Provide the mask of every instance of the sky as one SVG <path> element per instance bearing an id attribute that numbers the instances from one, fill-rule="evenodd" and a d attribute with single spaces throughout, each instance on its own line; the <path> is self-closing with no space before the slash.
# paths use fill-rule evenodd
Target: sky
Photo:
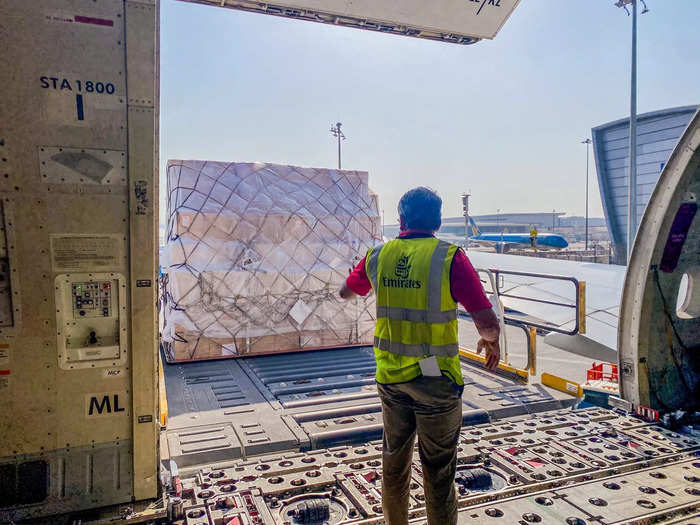
<path id="1" fill-rule="evenodd" d="M 591 128 L 629 115 L 631 19 L 610 0 L 523 0 L 495 39 L 461 46 L 166 0 L 161 1 L 161 217 L 165 216 L 165 167 L 168 159 L 258 161 L 316 167 L 337 167 L 337 145 L 328 128 L 340 120 L 347 139 L 342 145 L 343 169 L 368 170 L 370 187 L 378 193 L 387 224 L 397 221 L 397 199 L 412 186 L 427 185 L 443 197 L 443 217 L 462 215 L 460 193 L 471 191 L 470 213 L 562 211 L 574 216 L 585 214 L 586 146 L 580 142 L 590 136 Z M 700 0 L 647 0 L 650 12 L 639 17 L 638 82 L 638 113 L 700 103 Z M 592 151 L 590 157 L 590 216 L 603 217 Z"/>

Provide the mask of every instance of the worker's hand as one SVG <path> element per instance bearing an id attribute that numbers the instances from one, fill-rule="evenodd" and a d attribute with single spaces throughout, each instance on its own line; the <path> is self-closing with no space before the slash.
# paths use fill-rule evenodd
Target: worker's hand
<path id="1" fill-rule="evenodd" d="M 485 364 L 487 369 L 492 370 L 496 369 L 500 360 L 500 350 L 499 341 L 489 341 L 483 338 L 480 338 L 477 344 L 477 354 L 481 354 L 482 350 L 486 350 L 485 354 L 486 362 Z"/>
<path id="2" fill-rule="evenodd" d="M 343 299 L 348 300 L 353 298 L 356 295 L 348 286 L 345 282 L 339 291 L 339 296 Z"/>

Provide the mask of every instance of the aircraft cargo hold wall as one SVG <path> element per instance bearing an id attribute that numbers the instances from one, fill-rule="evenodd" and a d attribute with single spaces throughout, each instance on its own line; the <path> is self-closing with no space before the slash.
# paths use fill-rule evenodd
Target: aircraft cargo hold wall
<path id="1" fill-rule="evenodd" d="M 338 298 L 338 292 L 349 270 L 359 262 L 370 247 L 381 240 L 381 227 L 376 196 L 369 190 L 367 172 L 308 168 L 261 163 L 235 163 L 173 160 L 168 162 L 168 240 L 163 252 L 162 333 L 166 358 L 170 362 L 243 356 L 355 345 L 372 345 L 375 320 L 374 296 L 358 297 L 348 303 Z"/>
<path id="2" fill-rule="evenodd" d="M 157 496 L 157 411 L 155 237 L 157 181 L 157 40 L 158 6 L 157 0 L 61 0 L 45 1 L 5 0 L 0 5 L 0 77 L 4 80 L 0 108 L 0 192 L 2 231 L 0 250 L 0 522 Z"/>

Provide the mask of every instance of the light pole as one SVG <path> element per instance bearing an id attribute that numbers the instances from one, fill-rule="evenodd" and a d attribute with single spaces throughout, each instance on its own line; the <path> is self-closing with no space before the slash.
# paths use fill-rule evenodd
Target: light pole
<path id="1" fill-rule="evenodd" d="M 344 140 L 346 139 L 341 129 L 342 123 L 338 121 L 335 125 L 331 125 L 330 131 L 333 136 L 337 137 L 338 145 L 338 169 L 341 170 L 341 139 Z"/>
<path id="2" fill-rule="evenodd" d="M 629 149 L 630 167 L 628 181 L 628 203 L 627 260 L 629 262 L 636 232 L 637 218 L 637 197 L 636 193 L 637 179 L 637 161 L 636 157 L 637 149 L 637 140 L 636 131 L 637 127 L 636 116 L 637 88 L 637 0 L 618 0 L 614 5 L 624 8 L 628 15 L 630 14 L 626 6 L 632 4 L 632 32 L 630 109 Z M 643 15 L 649 11 L 644 0 L 640 0 L 644 7 L 642 13 Z"/>
<path id="3" fill-rule="evenodd" d="M 469 249 L 468 248 L 469 242 L 469 226 L 470 228 L 469 219 L 469 201 L 470 193 L 468 192 L 462 194 L 463 213 L 465 221 L 465 250 Z"/>
<path id="4" fill-rule="evenodd" d="M 585 204 L 585 250 L 588 251 L 588 242 L 589 236 L 588 232 L 589 222 L 589 147 L 592 142 L 590 138 L 588 138 L 581 142 L 586 145 L 586 181 Z"/>
<path id="5" fill-rule="evenodd" d="M 555 229 L 555 209 L 553 209 L 552 214 L 552 233 L 554 233 Z"/>

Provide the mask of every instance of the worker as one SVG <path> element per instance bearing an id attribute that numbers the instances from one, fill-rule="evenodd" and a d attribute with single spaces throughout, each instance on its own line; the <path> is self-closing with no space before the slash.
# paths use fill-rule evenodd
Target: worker
<path id="1" fill-rule="evenodd" d="M 462 395 L 464 387 L 458 351 L 457 301 L 471 314 L 481 338 L 476 347 L 480 354 L 485 348 L 486 366 L 492 370 L 498 365 L 500 355 L 498 319 L 475 271 L 465 253 L 455 245 L 438 240 L 434 235 L 441 225 L 441 199 L 434 191 L 420 186 L 405 193 L 399 201 L 400 233 L 398 238 L 373 247 L 348 276 L 340 292 L 341 298 L 350 299 L 356 294 L 364 296 L 372 289 L 376 297 L 377 318 L 374 345 L 377 389 L 381 400 L 384 427 L 383 442 L 382 498 L 385 522 L 389 525 L 407 525 L 413 447 L 416 433 L 424 480 L 428 525 L 453 525 L 457 523 L 457 501 L 454 481 L 456 470 L 457 447 L 462 420 Z"/>
<path id="2" fill-rule="evenodd" d="M 531 247 L 536 249 L 536 244 L 538 232 L 536 226 L 532 225 L 530 229 L 530 241 Z"/>

